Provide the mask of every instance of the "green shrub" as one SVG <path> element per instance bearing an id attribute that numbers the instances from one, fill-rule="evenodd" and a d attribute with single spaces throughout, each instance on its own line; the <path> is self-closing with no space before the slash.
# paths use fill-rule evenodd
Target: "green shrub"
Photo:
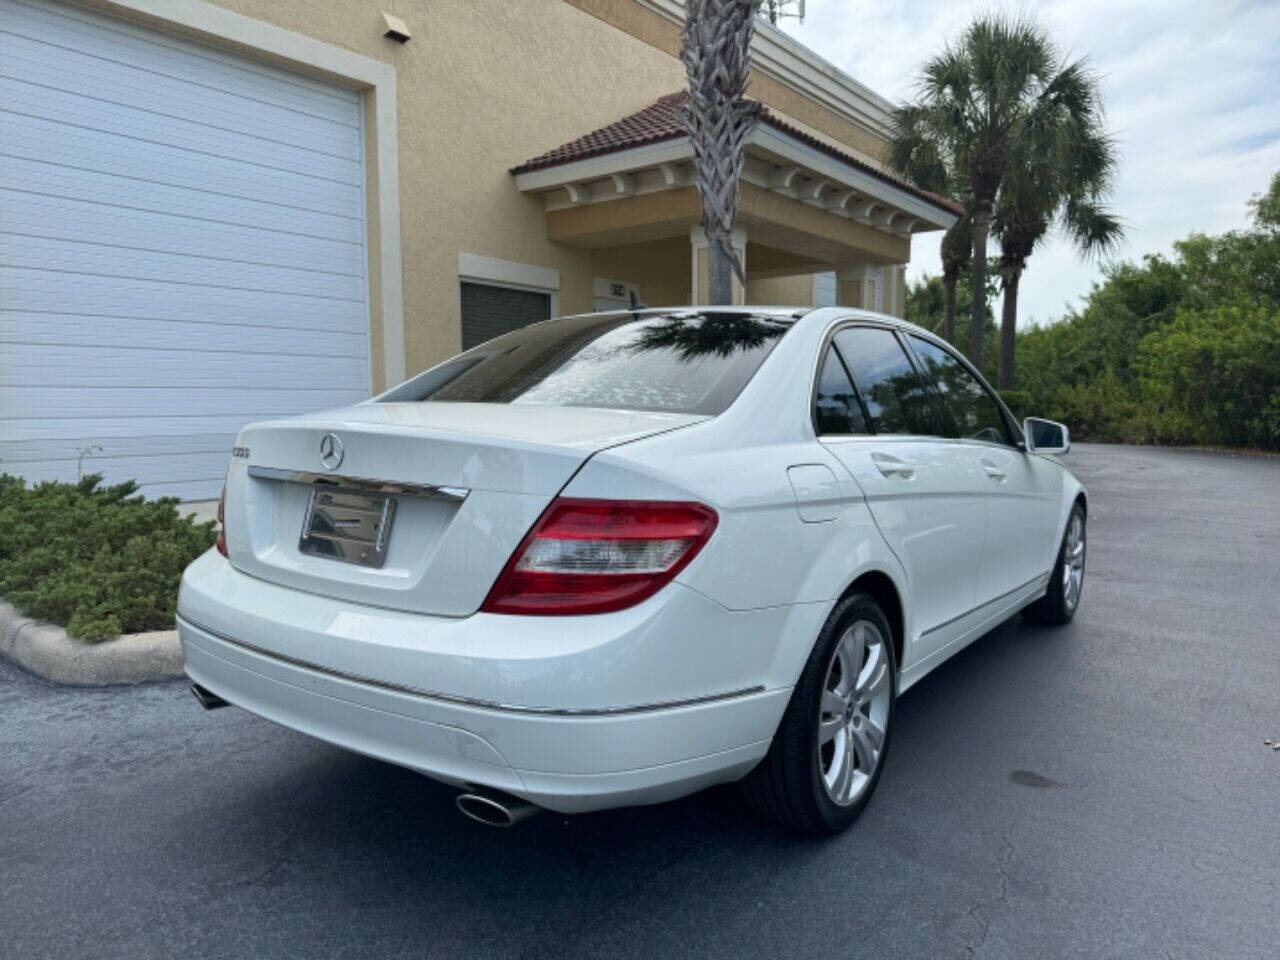
<path id="1" fill-rule="evenodd" d="M 30 616 L 64 625 L 71 635 L 97 641 L 122 633 L 172 628 L 179 580 L 184 567 L 214 543 L 215 523 L 200 523 L 179 515 L 176 499 L 143 500 L 133 481 L 103 488 L 100 475 L 87 476 L 77 483 L 41 483 L 29 488 L 18 478 L 0 473 L 0 595 Z"/>
<path id="2" fill-rule="evenodd" d="M 1068 425 L 1073 439 L 1099 442 L 1146 443 L 1152 440 L 1148 413 L 1137 399 L 1132 388 L 1113 372 L 1104 372 L 1084 382 L 1059 388 L 1045 416 Z"/>
<path id="3" fill-rule="evenodd" d="M 1202 311 L 1181 311 L 1172 323 L 1146 336 L 1138 346 L 1137 364 L 1149 405 L 1157 414 L 1161 441 L 1235 445 L 1280 449 L 1280 308 L 1231 304 Z"/>

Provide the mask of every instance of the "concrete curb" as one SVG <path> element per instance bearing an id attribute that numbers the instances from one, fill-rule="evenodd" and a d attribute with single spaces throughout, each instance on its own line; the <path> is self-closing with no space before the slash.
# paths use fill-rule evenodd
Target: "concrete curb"
<path id="1" fill-rule="evenodd" d="M 69 637 L 63 628 L 23 616 L 10 604 L 0 601 L 0 653 L 29 672 L 54 683 L 84 686 L 131 684 L 183 676 L 183 660 L 176 630 L 130 634 L 98 643 L 92 643 Z"/>

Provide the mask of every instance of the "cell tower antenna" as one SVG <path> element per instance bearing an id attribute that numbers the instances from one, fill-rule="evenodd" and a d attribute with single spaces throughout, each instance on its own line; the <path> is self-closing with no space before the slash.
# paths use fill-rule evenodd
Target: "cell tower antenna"
<path id="1" fill-rule="evenodd" d="M 760 12 L 772 25 L 776 26 L 779 20 L 785 18 L 796 18 L 802 25 L 804 22 L 806 9 L 806 0 L 765 0 Z"/>

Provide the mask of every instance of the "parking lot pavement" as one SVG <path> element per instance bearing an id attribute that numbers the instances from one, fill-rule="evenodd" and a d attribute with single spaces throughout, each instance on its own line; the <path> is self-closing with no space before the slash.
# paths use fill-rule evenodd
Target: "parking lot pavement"
<path id="1" fill-rule="evenodd" d="M 470 824 L 454 812 L 452 791 L 411 773 L 329 747 L 234 709 L 203 714 L 180 683 L 94 691 L 56 688 L 0 665 L 0 956 L 29 957 L 360 957 L 885 957 L 1276 958 L 1280 936 L 1280 756 L 1262 743 L 1280 730 L 1280 459 L 1081 445 L 1068 458 L 1091 492 L 1089 566 L 1081 613 L 1070 627 L 1055 630 L 1011 620 L 920 683 L 900 703 L 891 755 L 877 796 L 852 832 L 821 843 L 783 837 L 745 811 L 727 787 L 667 805 L 568 818 L 545 814 L 507 832 Z"/>

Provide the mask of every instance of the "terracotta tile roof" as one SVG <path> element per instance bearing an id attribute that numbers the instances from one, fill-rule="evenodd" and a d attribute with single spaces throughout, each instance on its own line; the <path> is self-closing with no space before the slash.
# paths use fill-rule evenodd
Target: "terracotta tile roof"
<path id="1" fill-rule="evenodd" d="M 545 168 L 639 146 L 678 138 L 686 135 L 678 113 L 688 94 L 681 92 L 662 97 L 650 106 L 577 139 L 561 145 L 512 169 L 513 174 Z"/>
<path id="2" fill-rule="evenodd" d="M 524 162 L 510 171 L 515 174 L 546 168 L 650 144 L 685 137 L 685 132 L 678 112 L 687 98 L 685 91 L 664 96 L 646 108 Z M 953 214 L 963 214 L 963 208 L 956 202 L 920 188 L 904 179 L 876 168 L 774 116 L 766 106 L 762 118 L 762 122 L 841 162 Z"/>

